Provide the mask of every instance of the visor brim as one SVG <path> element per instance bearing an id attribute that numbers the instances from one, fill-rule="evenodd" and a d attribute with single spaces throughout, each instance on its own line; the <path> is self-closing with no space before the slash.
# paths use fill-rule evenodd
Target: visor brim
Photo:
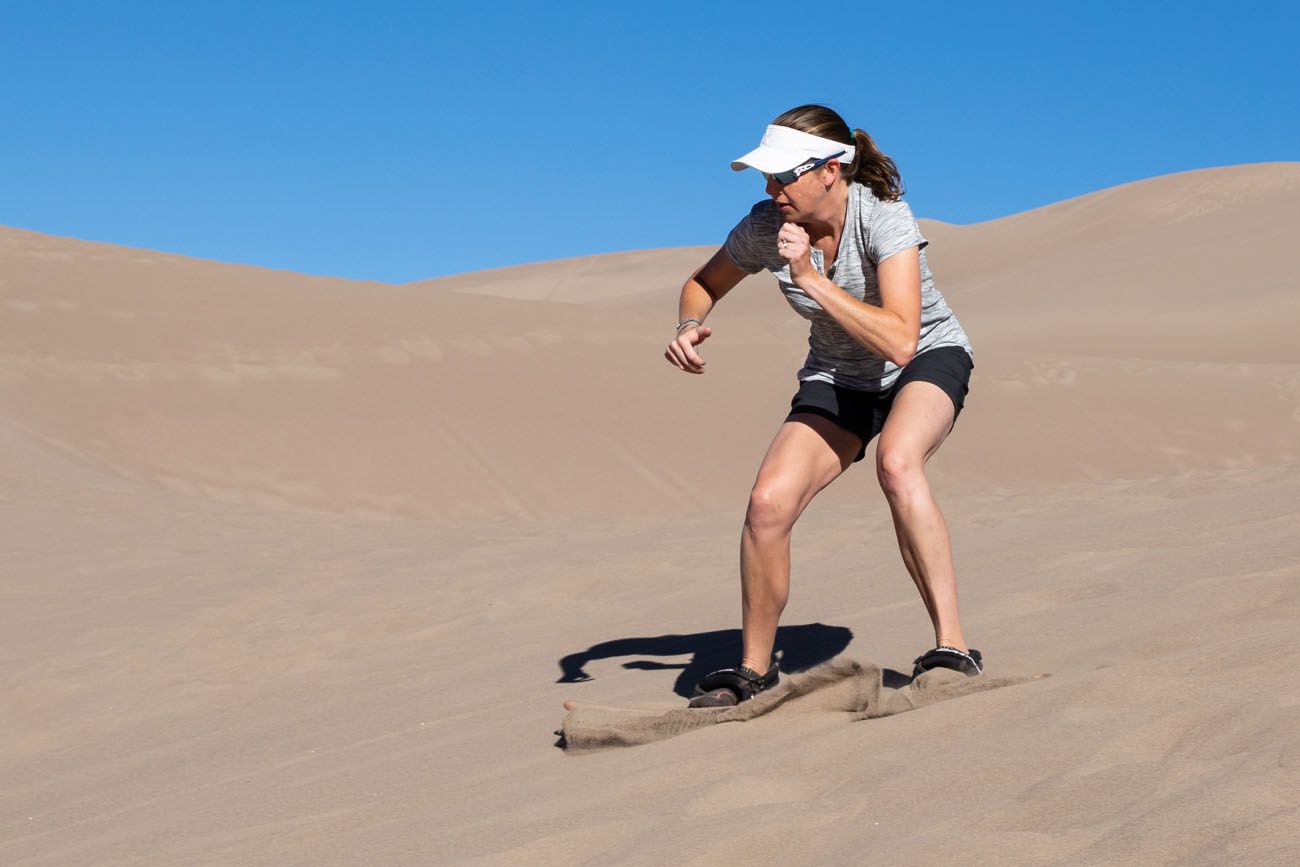
<path id="1" fill-rule="evenodd" d="M 770 174 L 788 171 L 808 161 L 810 157 L 805 154 L 792 154 L 788 151 L 779 150 L 769 147 L 761 146 L 731 162 L 732 171 L 742 171 L 748 168 L 752 168 L 762 173 Z"/>

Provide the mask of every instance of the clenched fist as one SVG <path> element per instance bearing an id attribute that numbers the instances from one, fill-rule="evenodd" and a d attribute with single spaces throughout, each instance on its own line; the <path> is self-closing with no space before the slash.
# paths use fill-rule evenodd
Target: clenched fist
<path id="1" fill-rule="evenodd" d="M 800 277 L 816 272 L 811 260 L 811 246 L 809 234 L 797 223 L 785 223 L 779 230 L 777 241 L 778 254 L 789 264 L 792 280 L 797 281 Z"/>

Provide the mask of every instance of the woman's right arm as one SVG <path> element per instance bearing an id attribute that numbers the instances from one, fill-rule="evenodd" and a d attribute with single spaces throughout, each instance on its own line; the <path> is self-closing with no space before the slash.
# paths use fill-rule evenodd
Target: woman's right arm
<path id="1" fill-rule="evenodd" d="M 685 281 L 680 295 L 678 319 L 679 323 L 677 335 L 668 346 L 665 355 L 669 362 L 686 372 L 702 374 L 705 363 L 694 348 L 710 336 L 712 330 L 702 324 L 715 304 L 748 274 L 733 262 L 721 247 L 709 261 Z"/>

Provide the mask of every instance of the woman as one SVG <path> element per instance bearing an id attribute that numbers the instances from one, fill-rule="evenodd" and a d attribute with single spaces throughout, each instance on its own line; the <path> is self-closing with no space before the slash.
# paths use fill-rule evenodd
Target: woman
<path id="1" fill-rule="evenodd" d="M 915 582 L 934 625 L 936 647 L 915 660 L 914 673 L 943 666 L 974 676 L 982 671 L 981 655 L 968 647 L 959 620 L 955 578 L 948 531 L 924 474 L 925 464 L 943 443 L 963 405 L 973 364 L 970 341 L 933 282 L 923 249 L 927 245 L 902 194 L 899 172 L 863 130 L 851 130 L 836 112 L 821 105 L 804 105 L 783 113 L 768 126 L 759 147 L 730 164 L 738 172 L 751 167 L 765 175 L 767 196 L 731 232 L 722 248 L 682 286 L 677 334 L 664 355 L 685 373 L 704 374 L 699 348 L 712 332 L 704 323 L 715 303 L 746 276 L 764 269 L 772 273 L 793 309 L 811 322 L 808 352 L 789 414 L 768 449 L 751 493 L 741 540 L 743 654 L 739 667 L 712 673 L 697 686 L 692 706 L 735 704 L 777 683 L 778 671 L 771 658 L 778 621 L 788 599 L 791 528 L 813 497 L 864 455 L 867 443 L 878 434 L 877 476 L 889 504 L 904 564 Z"/>

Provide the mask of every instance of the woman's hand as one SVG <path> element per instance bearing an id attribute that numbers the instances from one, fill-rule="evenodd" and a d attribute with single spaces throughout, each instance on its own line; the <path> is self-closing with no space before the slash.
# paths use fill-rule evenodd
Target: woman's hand
<path id="1" fill-rule="evenodd" d="M 817 273 L 811 261 L 811 246 L 809 234 L 797 223 L 785 223 L 779 230 L 777 241 L 778 254 L 789 264 L 792 281 L 797 285 L 802 277 Z"/>
<path id="2" fill-rule="evenodd" d="M 673 364 L 683 371 L 703 375 L 705 362 L 694 349 L 711 335 L 711 329 L 704 326 L 694 326 L 683 329 L 669 345 L 664 356 Z"/>

